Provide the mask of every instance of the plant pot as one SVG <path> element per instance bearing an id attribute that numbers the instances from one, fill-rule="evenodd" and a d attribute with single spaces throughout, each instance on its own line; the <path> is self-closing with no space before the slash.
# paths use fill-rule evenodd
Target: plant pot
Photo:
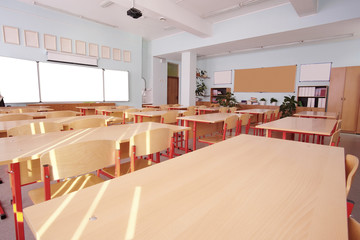
<path id="1" fill-rule="evenodd" d="M 266 101 L 259 101 L 260 105 L 265 105 L 266 103 Z"/>
<path id="2" fill-rule="evenodd" d="M 271 105 L 276 106 L 277 106 L 277 102 L 272 102 Z"/>

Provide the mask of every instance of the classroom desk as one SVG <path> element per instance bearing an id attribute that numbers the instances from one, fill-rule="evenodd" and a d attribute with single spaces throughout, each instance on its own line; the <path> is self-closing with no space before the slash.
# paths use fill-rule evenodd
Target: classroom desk
<path id="1" fill-rule="evenodd" d="M 24 233 L 22 218 L 22 206 L 20 170 L 19 162 L 23 162 L 29 160 L 39 159 L 40 155 L 57 147 L 64 146 L 71 143 L 81 142 L 93 140 L 114 140 L 119 144 L 118 149 L 121 150 L 120 157 L 124 158 L 129 156 L 129 141 L 132 136 L 138 133 L 153 129 L 166 127 L 172 129 L 174 133 L 179 132 L 187 131 L 189 128 L 174 125 L 155 123 L 141 123 L 137 124 L 116 125 L 107 127 L 90 128 L 81 130 L 77 130 L 57 132 L 27 136 L 19 136 L 8 138 L 1 138 L 0 141 L 0 165 L 5 165 L 10 164 L 10 180 L 12 188 L 14 210 L 14 216 L 16 224 L 17 239 L 23 239 Z"/>
<path id="2" fill-rule="evenodd" d="M 188 139 L 192 138 L 193 140 L 193 150 L 196 150 L 196 142 L 197 136 L 201 136 L 203 135 L 221 131 L 223 128 L 223 123 L 226 118 L 233 115 L 237 115 L 238 114 L 230 113 L 216 113 L 212 114 L 207 114 L 188 116 L 183 117 L 179 117 L 176 119 L 184 121 L 184 126 L 189 127 L 193 130 L 188 133 L 187 131 L 185 134 L 185 151 L 188 152 Z"/>
<path id="3" fill-rule="evenodd" d="M 311 111 L 301 111 L 303 112 L 296 113 L 292 116 L 302 117 L 313 118 L 322 118 L 333 119 L 337 119 L 337 113 L 333 112 L 329 112 Z"/>
<path id="4" fill-rule="evenodd" d="M 263 121 L 263 116 L 267 111 L 271 111 L 271 109 L 247 109 L 243 110 L 238 110 L 234 112 L 237 113 L 248 113 L 252 115 L 256 116 L 256 121 L 258 122 Z"/>
<path id="5" fill-rule="evenodd" d="M 152 108 L 159 109 L 160 107 L 160 105 L 145 105 L 142 107 L 147 108 Z"/>
<path id="6" fill-rule="evenodd" d="M 217 107 L 201 108 L 195 107 L 195 110 L 198 111 L 199 116 L 201 114 L 215 113 L 220 111 L 218 110 L 221 108 Z"/>
<path id="7" fill-rule="evenodd" d="M 81 115 L 95 115 L 96 113 L 96 109 L 102 106 L 79 106 L 81 107 L 76 107 L 81 113 Z M 116 107 L 115 105 L 114 107 Z"/>
<path id="8" fill-rule="evenodd" d="M 15 113 L 13 114 L 20 115 L 18 114 L 24 115 L 28 115 L 32 117 L 34 119 L 42 119 L 47 118 L 47 114 L 50 112 L 28 112 L 26 113 Z M 78 115 L 81 113 L 74 111 L 72 111 Z M 10 115 L 8 114 L 0 114 L 0 116 L 5 115 Z M 67 112 L 69 112 L 68 110 Z"/>
<path id="9" fill-rule="evenodd" d="M 9 113 L 13 110 L 20 109 L 36 109 L 37 112 L 42 112 L 51 111 L 54 109 L 50 109 L 49 106 L 21 106 L 23 107 L 20 106 L 16 107 L 0 107 L 0 113 Z"/>
<path id="10" fill-rule="evenodd" d="M 175 107 L 168 107 L 168 110 L 187 110 L 188 107 L 182 106 L 179 106 Z"/>
<path id="11" fill-rule="evenodd" d="M 347 223 L 345 182 L 344 149 L 340 148 L 276 139 L 257 137 L 244 134 L 138 171 L 43 203 L 28 207 L 24 210 L 25 218 L 35 236 L 39 239 L 183 239 L 191 240 L 208 239 L 277 240 L 300 239 L 305 240 L 326 239 L 347 239 Z"/>
<path id="12" fill-rule="evenodd" d="M 31 123 L 38 122 L 54 122 L 61 123 L 63 126 L 64 131 L 69 129 L 68 127 L 69 123 L 73 122 L 74 121 L 89 118 L 98 118 L 105 119 L 107 123 L 111 123 L 120 122 L 122 121 L 122 119 L 114 117 L 107 116 L 101 115 L 91 115 L 89 116 L 80 116 L 68 117 L 54 118 L 40 119 L 26 120 L 6 121 L 0 121 L 0 135 L 6 135 L 8 130 L 14 127 L 20 126 Z"/>
<path id="13" fill-rule="evenodd" d="M 133 112 L 130 114 L 134 115 L 134 123 L 143 122 L 160 122 L 161 120 L 161 115 L 169 111 L 167 111 L 167 110 L 165 111 L 153 111 L 137 112 Z M 178 113 L 178 115 L 182 115 L 185 111 L 183 110 L 179 110 Z"/>
<path id="14" fill-rule="evenodd" d="M 306 134 L 308 142 L 309 135 L 318 135 L 318 143 L 320 143 L 320 139 L 319 136 L 331 136 L 333 132 L 337 122 L 337 120 L 333 119 L 302 118 L 296 117 L 287 117 L 277 120 L 256 126 L 256 128 L 262 129 L 266 129 L 266 136 L 271 138 L 272 131 L 278 131 L 283 132 L 283 139 L 286 139 L 286 133 L 293 133 Z"/>

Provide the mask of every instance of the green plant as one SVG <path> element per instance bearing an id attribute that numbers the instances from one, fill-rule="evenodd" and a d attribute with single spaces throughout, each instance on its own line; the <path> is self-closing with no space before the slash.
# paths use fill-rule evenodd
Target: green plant
<path id="1" fill-rule="evenodd" d="M 196 82 L 196 88 L 195 92 L 196 96 L 205 96 L 205 92 L 207 88 L 207 87 L 201 78 L 200 80 Z"/>
<path id="2" fill-rule="evenodd" d="M 280 112 L 282 113 L 281 117 L 283 118 L 286 117 L 291 116 L 295 113 L 297 105 L 298 106 L 302 106 L 301 102 L 299 102 L 295 100 L 295 96 L 285 96 L 284 99 L 283 103 L 280 106 Z"/>
<path id="3" fill-rule="evenodd" d="M 266 103 L 266 99 L 265 98 L 261 98 L 260 101 L 265 101 Z"/>
<path id="4" fill-rule="evenodd" d="M 233 93 L 227 91 L 225 95 L 217 96 L 216 98 L 216 102 L 217 100 L 220 106 L 228 107 L 232 107 L 236 106 L 238 102 L 237 101 Z"/>
<path id="5" fill-rule="evenodd" d="M 278 102 L 278 100 L 272 97 L 270 100 L 270 103 Z"/>

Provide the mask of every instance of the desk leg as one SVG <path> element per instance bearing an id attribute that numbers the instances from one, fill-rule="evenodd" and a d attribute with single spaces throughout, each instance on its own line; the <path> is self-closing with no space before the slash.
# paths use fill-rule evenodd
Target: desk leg
<path id="1" fill-rule="evenodd" d="M 17 240 L 22 239 L 24 239 L 24 230 L 23 215 L 22 198 L 21 191 L 20 170 L 19 163 L 11 163 L 10 166 L 10 180 L 12 192 L 13 202 L 12 201 L 13 207 L 15 224 L 16 238 Z"/>
<path id="2" fill-rule="evenodd" d="M 189 130 L 186 130 L 185 133 L 185 153 L 188 153 L 188 144 L 189 134 Z M 189 121 L 185 120 L 185 127 L 189 127 Z"/>
<path id="3" fill-rule="evenodd" d="M 140 122 L 143 122 L 143 116 L 140 116 Z"/>
<path id="4" fill-rule="evenodd" d="M 138 116 L 136 115 L 134 115 L 134 123 L 137 123 L 138 121 Z"/>
<path id="5" fill-rule="evenodd" d="M 283 132 L 283 134 L 282 139 L 286 139 L 286 132 Z"/>
<path id="6" fill-rule="evenodd" d="M 119 177 L 120 175 L 121 159 L 121 152 L 119 151 L 121 151 L 119 148 L 117 151 L 116 149 L 115 164 L 115 177 Z"/>
<path id="7" fill-rule="evenodd" d="M 193 151 L 197 150 L 196 149 L 196 125 L 197 125 L 195 121 L 193 123 Z"/>
<path id="8" fill-rule="evenodd" d="M 271 138 L 272 136 L 272 131 L 268 129 L 266 129 L 266 137 Z"/>

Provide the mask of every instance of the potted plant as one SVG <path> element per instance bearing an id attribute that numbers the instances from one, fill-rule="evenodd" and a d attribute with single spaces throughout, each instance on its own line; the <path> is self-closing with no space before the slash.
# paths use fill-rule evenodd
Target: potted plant
<path id="1" fill-rule="evenodd" d="M 266 103 L 266 99 L 265 98 L 261 98 L 259 102 L 260 102 L 260 105 L 265 105 Z"/>
<path id="2" fill-rule="evenodd" d="M 295 100 L 295 96 L 285 96 L 284 99 L 283 103 L 280 106 L 281 118 L 282 118 L 286 117 L 291 116 L 295 113 L 297 105 L 298 106 L 302 106 L 301 102 L 299 102 Z"/>
<path id="3" fill-rule="evenodd" d="M 196 88 L 195 93 L 197 97 L 204 97 L 207 87 L 205 83 L 204 84 L 204 79 L 208 78 L 207 77 L 207 72 L 204 70 L 200 70 L 198 67 L 196 70 L 196 80 L 197 78 L 196 84 Z M 199 98 L 198 98 L 199 100 L 201 99 Z"/>
<path id="4" fill-rule="evenodd" d="M 218 96 L 216 97 L 216 101 L 218 102 L 220 106 L 229 107 L 235 107 L 237 104 L 238 103 L 233 93 L 227 91 L 225 95 Z"/>
<path id="5" fill-rule="evenodd" d="M 270 103 L 275 106 L 277 105 L 278 100 L 272 97 L 270 100 Z"/>

